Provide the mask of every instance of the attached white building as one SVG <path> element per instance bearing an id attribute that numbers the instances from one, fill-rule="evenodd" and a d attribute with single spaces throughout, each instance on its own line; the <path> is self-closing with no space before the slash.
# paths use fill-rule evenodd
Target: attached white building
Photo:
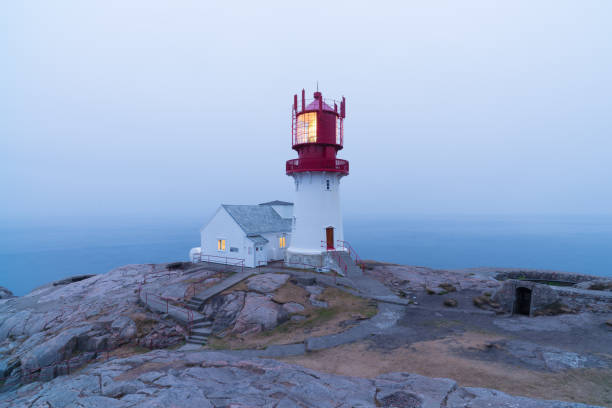
<path id="1" fill-rule="evenodd" d="M 192 262 L 201 260 L 218 263 L 235 263 L 244 260 L 244 265 L 248 267 L 255 267 L 267 264 L 268 260 L 284 260 L 286 249 L 289 245 L 293 220 L 293 204 L 281 201 L 272 201 L 256 205 L 221 205 L 207 224 L 201 230 L 201 246 L 191 249 L 189 258 Z"/>

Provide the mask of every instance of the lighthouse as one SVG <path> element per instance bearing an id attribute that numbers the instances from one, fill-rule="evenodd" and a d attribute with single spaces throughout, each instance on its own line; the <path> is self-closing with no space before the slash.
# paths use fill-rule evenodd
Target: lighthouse
<path id="1" fill-rule="evenodd" d="M 291 159 L 286 162 L 286 174 L 293 178 L 295 191 L 294 205 L 290 246 L 286 249 L 285 260 L 288 265 L 299 267 L 326 266 L 326 255 L 328 251 L 340 250 L 344 248 L 343 224 L 340 203 L 340 180 L 349 173 L 349 161 L 337 158 L 337 154 L 343 147 L 343 135 L 346 106 L 344 97 L 339 101 L 324 99 L 321 92 L 315 92 L 312 99 L 307 100 L 303 89 L 300 97 L 294 94 L 292 110 L 292 147 L 298 154 L 298 159 Z"/>

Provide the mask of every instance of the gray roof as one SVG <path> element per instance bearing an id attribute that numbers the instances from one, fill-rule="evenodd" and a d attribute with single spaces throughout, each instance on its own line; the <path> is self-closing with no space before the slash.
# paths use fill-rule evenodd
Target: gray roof
<path id="1" fill-rule="evenodd" d="M 270 206 L 266 205 L 221 205 L 236 222 L 247 235 L 256 235 L 268 232 L 291 232 L 292 220 L 281 218 L 279 214 Z"/>
<path id="2" fill-rule="evenodd" d="M 268 240 L 260 235 L 248 235 L 247 238 L 257 245 L 264 245 L 269 242 Z"/>
<path id="3" fill-rule="evenodd" d="M 274 200 L 274 201 L 267 202 L 259 204 L 260 205 L 268 205 L 272 206 L 274 205 L 281 206 L 286 206 L 293 205 L 293 203 L 278 200 Z"/>

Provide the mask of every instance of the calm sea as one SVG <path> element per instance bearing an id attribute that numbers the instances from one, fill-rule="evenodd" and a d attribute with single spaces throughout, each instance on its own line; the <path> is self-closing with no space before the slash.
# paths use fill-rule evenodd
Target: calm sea
<path id="1" fill-rule="evenodd" d="M 445 268 L 463 268 L 485 266 L 552 269 L 612 277 L 612 217 L 491 216 L 483 217 L 453 216 L 438 217 L 381 218 L 345 217 L 345 237 L 363 258 L 406 264 Z M 18 295 L 23 295 L 38 286 L 70 275 L 105 272 L 118 266 L 130 263 L 153 263 L 186 260 L 189 249 L 199 243 L 199 229 L 203 220 L 97 220 L 82 221 L 60 220 L 28 225 L 4 223 L 0 228 L 0 283 Z"/>

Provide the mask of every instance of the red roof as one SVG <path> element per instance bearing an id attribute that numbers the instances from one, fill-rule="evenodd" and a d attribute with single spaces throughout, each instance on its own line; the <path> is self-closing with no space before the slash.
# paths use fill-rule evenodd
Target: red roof
<path id="1" fill-rule="evenodd" d="M 305 110 L 318 110 L 319 108 L 319 99 L 316 99 L 306 106 Z M 322 108 L 323 110 L 332 111 L 333 113 L 334 109 L 328 105 L 324 102 L 322 104 Z"/>

